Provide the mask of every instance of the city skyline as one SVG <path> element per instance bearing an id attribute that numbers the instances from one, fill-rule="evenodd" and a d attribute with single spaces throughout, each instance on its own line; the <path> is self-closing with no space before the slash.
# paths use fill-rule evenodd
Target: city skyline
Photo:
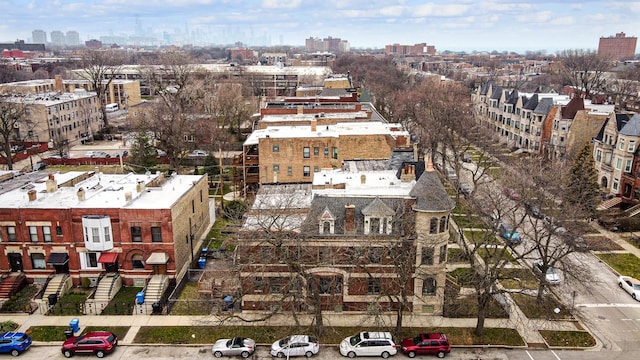
<path id="1" fill-rule="evenodd" d="M 551 53 L 565 49 L 596 49 L 600 37 L 614 36 L 617 32 L 625 32 L 629 36 L 638 36 L 634 31 L 640 12 L 640 2 L 622 1 L 562 1 L 552 0 L 533 2 L 514 0 L 509 1 L 443 0 L 422 1 L 406 0 L 369 1 L 263 0 L 259 2 L 219 0 L 156 0 L 152 1 L 126 0 L 56 0 L 52 1 L 34 0 L 23 3 L 0 0 L 0 42 L 31 39 L 33 30 L 44 30 L 49 37 L 52 31 L 78 31 L 81 41 L 109 36 L 116 38 L 132 36 L 154 38 L 163 44 L 223 45 L 241 42 L 250 46 L 294 45 L 304 46 L 306 38 L 313 37 L 325 38 L 330 36 L 349 41 L 352 48 L 381 48 L 392 43 L 409 44 L 425 42 L 439 50 L 470 51 L 544 51 Z"/>

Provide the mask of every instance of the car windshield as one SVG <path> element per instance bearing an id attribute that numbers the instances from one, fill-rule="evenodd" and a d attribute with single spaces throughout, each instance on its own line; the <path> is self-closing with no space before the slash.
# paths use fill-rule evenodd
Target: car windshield
<path id="1" fill-rule="evenodd" d="M 355 335 L 350 338 L 349 341 L 352 346 L 354 346 L 362 341 L 359 335 Z"/>
<path id="2" fill-rule="evenodd" d="M 421 336 L 420 335 L 416 336 L 413 340 L 414 344 L 419 344 L 422 340 Z"/>
<path id="3" fill-rule="evenodd" d="M 640 290 L 640 284 L 633 284 L 633 289 L 636 290 Z"/>
<path id="4" fill-rule="evenodd" d="M 17 340 L 20 341 L 24 341 L 28 338 L 26 334 L 24 334 Z"/>
<path id="5" fill-rule="evenodd" d="M 110 334 L 107 339 L 108 342 L 111 343 L 115 340 L 115 336 L 114 334 Z"/>
<path id="6" fill-rule="evenodd" d="M 290 341 L 290 337 L 287 337 L 279 341 L 279 346 L 282 347 L 286 346 L 289 342 Z"/>

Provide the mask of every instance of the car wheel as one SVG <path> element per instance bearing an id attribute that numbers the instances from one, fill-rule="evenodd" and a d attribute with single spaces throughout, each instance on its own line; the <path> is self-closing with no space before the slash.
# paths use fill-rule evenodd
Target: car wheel
<path id="1" fill-rule="evenodd" d="M 355 352 L 350 352 L 346 355 L 350 358 L 355 358 L 356 356 Z"/>
<path id="2" fill-rule="evenodd" d="M 65 350 L 63 353 L 64 356 L 68 358 L 72 357 L 73 356 L 73 352 L 69 350 Z"/>
<path id="3" fill-rule="evenodd" d="M 215 351 L 213 355 L 215 356 L 213 357 L 220 358 L 223 356 L 222 352 L 218 351 Z"/>
<path id="4" fill-rule="evenodd" d="M 416 353 L 412 351 L 411 351 L 407 354 L 409 358 L 414 358 L 416 355 Z"/>
<path id="5" fill-rule="evenodd" d="M 637 300 L 636 294 L 632 294 L 632 298 L 635 300 Z"/>
<path id="6" fill-rule="evenodd" d="M 11 355 L 15 357 L 15 356 L 19 356 L 20 352 L 16 349 L 12 349 L 10 353 Z"/>
<path id="7" fill-rule="evenodd" d="M 244 350 L 241 354 L 241 357 L 244 358 L 248 358 L 250 356 L 249 352 L 245 351 Z"/>
<path id="8" fill-rule="evenodd" d="M 389 353 L 385 351 L 385 353 L 384 351 L 381 355 L 381 357 L 385 359 L 389 358 L 390 354 Z"/>
<path id="9" fill-rule="evenodd" d="M 621 289 L 623 287 L 622 282 L 618 282 L 620 283 L 618 284 Z"/>
<path id="10" fill-rule="evenodd" d="M 445 357 L 445 353 L 444 351 L 440 351 L 437 353 L 437 357 L 439 358 L 443 358 Z"/>
<path id="11" fill-rule="evenodd" d="M 105 356 L 105 352 L 101 350 L 100 350 L 96 352 L 96 356 L 99 358 L 103 358 Z"/>
<path id="12" fill-rule="evenodd" d="M 309 358 L 313 356 L 313 353 L 311 351 L 307 351 L 305 354 L 306 357 Z"/>
<path id="13" fill-rule="evenodd" d="M 279 358 L 284 358 L 285 356 L 286 355 L 282 352 L 278 352 L 276 356 Z"/>

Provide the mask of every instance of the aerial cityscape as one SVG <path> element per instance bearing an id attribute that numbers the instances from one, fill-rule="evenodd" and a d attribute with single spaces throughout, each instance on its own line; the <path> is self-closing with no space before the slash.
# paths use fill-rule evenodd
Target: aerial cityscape
<path id="1" fill-rule="evenodd" d="M 636 359 L 640 352 L 640 60 L 637 45 L 638 4 L 625 2 L 545 2 L 461 1 L 333 2 L 263 0 L 257 3 L 207 0 L 157 1 L 151 5 L 135 1 L 35 1 L 0 4 L 0 125 L 0 352 L 29 359 L 83 356 L 154 359 L 232 357 L 259 359 L 305 357 L 322 359 L 432 356 L 460 359 Z"/>

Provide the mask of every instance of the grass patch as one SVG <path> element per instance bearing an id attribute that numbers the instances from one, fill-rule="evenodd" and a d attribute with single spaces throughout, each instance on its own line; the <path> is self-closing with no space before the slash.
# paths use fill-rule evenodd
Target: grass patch
<path id="1" fill-rule="evenodd" d="M 448 253 L 447 258 L 448 256 L 447 262 L 450 263 L 467 263 L 469 259 L 468 258 L 463 250 L 459 248 L 453 248 L 449 247 L 447 250 Z"/>
<path id="2" fill-rule="evenodd" d="M 41 341 L 45 342 L 58 341 L 64 341 L 66 338 L 63 332 L 68 328 L 68 324 L 67 326 L 35 326 L 29 327 L 27 331 L 30 335 L 33 341 Z"/>
<path id="3" fill-rule="evenodd" d="M 530 319 L 564 320 L 572 319 L 572 317 L 569 313 L 568 309 L 561 303 L 549 296 L 544 297 L 541 302 L 536 301 L 538 297 L 517 293 L 511 295 L 516 304 L 520 307 L 521 311 Z M 560 310 L 557 314 L 554 311 L 556 308 Z"/>
<path id="4" fill-rule="evenodd" d="M 534 290 L 538 288 L 539 281 L 538 280 L 529 269 L 521 268 L 511 268 L 503 270 L 504 278 L 499 281 L 504 288 L 509 289 L 525 289 Z"/>
<path id="5" fill-rule="evenodd" d="M 108 331 L 113 333 L 121 340 L 125 337 L 128 332 L 130 328 L 131 327 L 125 326 L 87 326 L 83 331 L 83 333 L 87 333 L 91 331 Z"/>
<path id="6" fill-rule="evenodd" d="M 224 229 L 230 221 L 226 219 L 222 216 L 218 216 L 216 219 L 207 236 L 209 240 L 207 247 L 210 249 L 217 249 L 221 247 L 225 237 L 222 233 L 222 229 Z"/>
<path id="7" fill-rule="evenodd" d="M 592 347 L 596 345 L 596 341 L 591 334 L 585 331 L 569 331 L 547 330 L 539 330 L 539 332 L 550 346 L 575 347 Z"/>
<path id="8" fill-rule="evenodd" d="M 600 235 L 594 236 L 582 236 L 589 249 L 595 251 L 610 251 L 623 250 L 623 248 L 619 245 L 607 237 Z"/>
<path id="9" fill-rule="evenodd" d="M 133 313 L 135 299 L 135 295 L 140 291 L 142 291 L 143 287 L 122 287 L 115 296 L 107 306 L 103 309 L 102 315 L 132 315 Z"/>
<path id="10" fill-rule="evenodd" d="M 477 248 L 476 252 L 480 258 L 489 263 L 493 263 L 501 261 L 514 261 L 514 258 L 508 248 L 502 247 L 496 248 Z"/>
<path id="11" fill-rule="evenodd" d="M 486 226 L 483 220 L 479 216 L 475 215 L 472 215 L 468 216 L 454 216 L 454 219 L 456 223 L 461 228 L 482 228 L 482 229 L 486 228 Z"/>
<path id="12" fill-rule="evenodd" d="M 596 254 L 596 256 L 613 268 L 619 273 L 636 278 L 640 278 L 640 259 L 634 255 L 629 253 L 622 254 Z"/>
<path id="13" fill-rule="evenodd" d="M 65 295 L 51 308 L 50 313 L 52 315 L 82 315 L 82 304 L 86 301 L 89 291 L 79 288 L 75 288 Z"/>
<path id="14" fill-rule="evenodd" d="M 0 309 L 0 312 L 29 312 L 30 308 L 30 302 L 33 296 L 37 293 L 38 289 L 36 285 L 30 284 L 25 287 L 17 293 L 4 303 Z"/>
<path id="15" fill-rule="evenodd" d="M 211 302 L 202 300 L 198 292 L 198 282 L 188 282 L 184 287 L 180 294 L 178 301 L 175 302 L 171 309 L 171 315 L 207 315 L 211 313 Z"/>
<path id="16" fill-rule="evenodd" d="M 503 243 L 495 235 L 493 232 L 484 230 L 485 231 L 469 231 L 467 230 L 463 232 L 466 240 L 476 245 L 487 244 L 497 245 Z"/>
<path id="17" fill-rule="evenodd" d="M 0 329 L 2 329 L 2 331 L 14 331 L 18 329 L 19 325 L 16 323 L 12 321 L 8 320 L 9 321 L 0 322 Z"/>
<path id="18" fill-rule="evenodd" d="M 462 286 L 470 286 L 474 284 L 475 278 L 474 280 L 475 272 L 472 268 L 459 268 L 447 273 L 455 279 L 456 283 Z"/>
<path id="19" fill-rule="evenodd" d="M 473 318 L 477 317 L 478 310 L 476 299 L 474 295 L 458 297 L 445 296 L 444 313 L 444 317 L 459 318 Z M 487 318 L 508 318 L 508 314 L 496 300 L 492 298 L 488 306 Z"/>

